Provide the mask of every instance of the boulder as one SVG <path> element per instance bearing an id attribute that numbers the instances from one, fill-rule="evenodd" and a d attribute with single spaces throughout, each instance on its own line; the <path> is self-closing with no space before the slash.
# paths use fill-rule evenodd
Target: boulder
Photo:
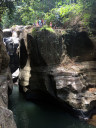
<path id="1" fill-rule="evenodd" d="M 49 30 L 37 28 L 33 28 L 29 29 L 26 28 L 22 33 L 20 41 L 20 71 L 19 80 L 20 90 L 26 93 L 26 94 L 30 93 L 29 97 L 33 92 L 34 92 L 38 91 L 44 93 L 46 92 L 64 104 L 68 104 L 71 108 L 80 112 L 82 117 L 86 119 L 89 118 L 90 112 L 95 106 L 96 108 L 96 98 L 95 94 L 96 86 L 96 82 L 95 77 L 96 79 L 95 57 L 96 55 L 94 42 L 93 41 L 87 33 L 86 31 L 82 31 L 66 30 L 66 32 L 62 31 L 63 32 L 58 32 L 58 30 L 54 31 L 54 32 Z"/>
<path id="2" fill-rule="evenodd" d="M 21 37 L 20 46 L 20 78 L 19 82 L 21 86 L 22 85 L 27 86 L 32 84 L 33 85 L 29 87 L 32 89 L 40 89 L 45 91 L 46 89 L 44 81 L 44 78 L 42 78 L 46 75 L 48 74 L 42 72 L 44 69 L 45 68 L 49 66 L 49 67 L 53 65 L 59 64 L 65 54 L 66 50 L 65 51 L 65 46 L 62 42 L 62 37 L 61 35 L 57 35 L 54 33 L 51 34 L 50 32 L 45 30 L 41 32 L 38 31 L 38 37 L 35 37 L 38 39 L 34 39 L 36 38 L 31 36 L 33 35 L 29 34 L 25 34 L 27 33 L 27 31 L 26 29 L 23 33 L 24 38 Z M 29 33 L 29 31 L 31 32 L 33 30 L 28 30 Z"/>

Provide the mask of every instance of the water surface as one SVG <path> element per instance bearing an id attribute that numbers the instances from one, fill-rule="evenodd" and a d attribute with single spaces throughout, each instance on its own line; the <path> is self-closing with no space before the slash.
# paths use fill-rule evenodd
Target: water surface
<path id="1" fill-rule="evenodd" d="M 57 108 L 59 107 L 49 105 L 47 106 L 36 105 L 36 104 L 25 100 L 25 99 L 21 93 L 19 93 L 17 84 L 15 85 L 13 89 L 13 93 L 12 94 L 9 98 L 9 110 L 10 108 L 13 112 L 14 116 L 17 126 L 17 128 L 96 128 L 96 127 L 89 125 L 85 122 L 83 122 L 75 118 L 69 114 L 65 112 L 61 109 Z"/>

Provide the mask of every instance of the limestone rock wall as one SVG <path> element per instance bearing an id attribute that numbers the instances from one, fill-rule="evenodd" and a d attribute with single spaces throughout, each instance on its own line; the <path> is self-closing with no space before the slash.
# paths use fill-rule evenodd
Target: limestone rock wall
<path id="1" fill-rule="evenodd" d="M 9 61 L 9 57 L 6 51 L 6 49 L 3 43 L 3 33 L 1 29 L 0 32 L 0 127 L 5 128 L 10 128 L 8 127 L 12 128 L 16 128 L 15 122 L 14 121 L 12 112 L 9 110 L 8 109 L 8 91 L 9 89 L 9 94 L 11 93 L 13 84 L 12 79 L 11 73 L 8 67 Z"/>
<path id="2" fill-rule="evenodd" d="M 55 33 L 52 33 L 46 30 L 39 31 L 38 27 L 34 34 L 33 32 L 32 34 L 32 29 L 28 30 L 27 28 L 22 34 L 20 44 L 20 74 L 19 79 L 20 89 L 23 89 L 24 92 L 33 92 L 37 90 L 44 92 L 47 92 L 53 96 L 61 101 L 68 103 L 72 108 L 85 112 L 87 112 L 91 110 L 95 107 L 96 107 L 96 98 L 95 94 L 96 88 L 96 71 L 95 63 L 96 65 L 95 57 L 96 53 L 95 50 L 95 46 L 93 41 L 86 32 L 76 32 L 66 31 L 66 33 L 65 34 L 61 32 L 58 33 L 59 29 L 58 31 L 57 29 Z"/>
<path id="3" fill-rule="evenodd" d="M 63 39 L 61 35 L 57 35 L 54 33 L 51 34 L 50 32 L 46 31 L 42 31 L 42 33 L 37 30 L 38 32 L 38 37 L 32 37 L 32 35 L 31 34 L 27 34 L 27 30 L 25 30 L 22 35 L 20 43 L 20 71 L 19 82 L 21 86 L 27 86 L 27 88 L 24 90 L 28 90 L 27 89 L 29 84 L 30 85 L 32 84 L 32 86 L 30 86 L 29 87 L 31 90 L 35 90 L 38 89 L 46 91 L 45 80 L 45 78 L 47 82 L 48 81 L 47 78 L 48 77 L 46 71 L 46 67 L 49 67 L 53 65 L 59 64 L 65 54 L 65 45 L 61 42 L 63 42 Z M 32 31 L 31 29 L 30 31 Z M 28 31 L 29 33 L 29 30 Z"/>
<path id="4" fill-rule="evenodd" d="M 11 70 L 11 73 L 13 73 L 19 68 L 19 64 L 18 55 L 16 52 L 17 52 L 17 48 L 19 47 L 19 38 L 17 36 L 17 32 L 12 30 L 12 28 L 8 29 L 4 29 L 3 32 L 3 38 L 5 46 L 6 46 L 7 52 L 10 58 L 10 61 L 9 66 Z"/>

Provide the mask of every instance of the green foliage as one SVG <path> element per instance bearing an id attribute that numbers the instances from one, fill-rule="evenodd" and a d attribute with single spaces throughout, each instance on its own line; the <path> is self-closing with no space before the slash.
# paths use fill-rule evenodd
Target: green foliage
<path id="1" fill-rule="evenodd" d="M 49 12 L 45 14 L 45 19 L 47 22 L 48 25 L 51 21 L 53 24 L 53 25 L 58 24 L 59 24 L 60 27 L 60 23 L 62 25 L 66 23 L 66 22 L 70 22 L 72 19 L 80 14 L 82 14 L 82 5 L 81 4 L 77 4 L 65 5 L 65 4 L 59 7 L 60 8 L 55 8 L 53 9 Z"/>
<path id="2" fill-rule="evenodd" d="M 87 13 L 86 12 L 83 16 L 83 21 L 85 26 L 89 26 L 90 20 L 91 15 Z"/>
<path id="3" fill-rule="evenodd" d="M 70 22 L 70 19 L 71 21 L 73 17 L 74 19 L 74 15 L 76 18 L 77 15 L 82 14 L 82 5 L 76 4 L 72 4 L 70 5 L 65 5 L 60 8 L 59 12 L 60 18 L 61 16 L 62 21 L 61 21 L 63 24 L 67 22 Z"/>
<path id="4" fill-rule="evenodd" d="M 94 22 L 94 19 L 96 19 L 95 13 L 96 11 L 96 1 L 94 0 L 91 1 L 87 0 L 67 0 L 62 2 L 57 2 L 56 8 L 53 9 L 49 12 L 45 14 L 45 18 L 48 24 L 51 22 L 52 22 L 57 25 L 58 24 L 62 26 L 70 23 L 77 17 L 79 16 L 81 20 L 83 25 L 89 29 L 90 24 L 92 24 L 92 18 Z"/>
<path id="5" fill-rule="evenodd" d="M 15 8 L 14 5 L 14 0 L 0 0 L 0 17 L 2 13 L 3 15 L 5 11 L 7 9 L 9 9 L 11 11 Z M 18 0 L 16 0 L 16 1 L 17 1 Z"/>
<path id="6" fill-rule="evenodd" d="M 33 28 L 31 33 L 34 38 L 35 38 L 37 34 L 38 28 L 35 27 Z"/>
<path id="7" fill-rule="evenodd" d="M 35 13 L 33 9 L 30 7 L 29 8 L 26 4 L 25 8 L 21 7 L 19 10 L 20 15 L 21 14 L 20 18 L 21 18 L 24 25 L 32 23 L 34 20 L 34 13 Z"/>
<path id="8" fill-rule="evenodd" d="M 17 7 L 14 9 L 15 10 L 10 13 L 10 10 L 8 9 L 7 8 L 3 16 L 2 17 L 2 22 L 3 28 L 7 28 L 17 24 L 20 25 L 22 24 L 22 22 L 20 18 L 20 13 L 18 11 L 18 7 Z M 18 19 L 19 19 L 19 20 L 18 21 Z"/>
<path id="9" fill-rule="evenodd" d="M 22 24 L 20 19 L 19 16 L 20 18 L 18 11 L 18 5 L 17 7 L 18 4 L 18 0 L 13 1 L 15 0 L 6 0 L 5 3 L 4 0 L 2 0 L 3 2 L 1 3 L 0 4 L 0 9 L 2 9 L 2 13 L 0 10 L 1 16 L 0 14 L 1 18 L 1 24 L 3 27 L 4 28 L 10 27 L 15 24 Z M 19 1 L 20 2 L 22 0 Z"/>
<path id="10" fill-rule="evenodd" d="M 59 16 L 58 13 L 58 8 L 53 8 L 55 9 L 49 10 L 51 11 L 45 14 L 45 18 L 44 18 L 46 21 L 49 26 L 50 21 L 51 22 L 52 22 L 54 26 L 57 22 L 59 17 L 57 16 Z"/>
<path id="11" fill-rule="evenodd" d="M 2 24 L 5 28 L 16 24 L 18 25 L 23 24 L 21 25 L 26 25 L 36 23 L 39 19 L 43 19 L 46 20 L 46 24 L 47 22 L 48 26 L 51 21 L 54 27 L 54 25 L 59 26 L 64 26 L 64 25 L 69 23 L 77 17 L 79 16 L 81 19 L 84 25 L 88 27 L 89 27 L 91 23 L 92 26 L 92 23 L 96 18 L 95 14 L 96 10 L 96 0 L 15 0 L 15 2 L 10 2 L 9 0 L 5 2 L 3 2 L 3 0 L 1 0 L 2 2 L 0 8 L 0 14 L 4 14 L 2 16 Z M 5 10 L 7 11 L 4 11 Z"/>
<path id="12" fill-rule="evenodd" d="M 71 14 L 77 15 L 81 13 L 82 11 L 82 5 L 76 4 L 73 4 L 69 5 L 65 5 L 60 8 L 60 16 L 63 17 L 67 17 Z"/>
<path id="13" fill-rule="evenodd" d="M 39 18 L 42 18 L 44 16 L 44 12 L 41 11 L 37 11 L 37 10 L 36 11 L 32 7 L 24 4 L 22 7 L 19 8 L 19 10 L 18 10 L 21 15 L 20 17 L 24 25 L 26 25 L 26 24 L 31 24 L 34 23 L 35 21 L 38 20 Z M 24 7 L 23 7 L 24 6 Z"/>
<path id="14" fill-rule="evenodd" d="M 55 33 L 55 31 L 50 27 L 46 25 L 44 25 L 44 26 L 40 28 L 34 27 L 33 28 L 31 33 L 34 38 L 36 37 L 37 33 L 37 32 L 46 30 L 52 33 Z"/>
<path id="15" fill-rule="evenodd" d="M 44 25 L 41 29 L 40 27 L 40 31 L 46 30 L 50 32 L 55 33 L 55 31 L 50 27 L 46 25 Z"/>

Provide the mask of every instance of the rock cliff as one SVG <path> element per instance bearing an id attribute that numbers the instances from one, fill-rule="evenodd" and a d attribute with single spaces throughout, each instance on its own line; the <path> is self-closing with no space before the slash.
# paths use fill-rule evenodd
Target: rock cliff
<path id="1" fill-rule="evenodd" d="M 26 28 L 23 32 L 21 36 L 20 45 L 20 73 L 19 78 L 20 90 L 23 90 L 26 94 L 31 93 L 31 94 L 35 92 L 35 91 L 45 93 L 45 92 L 49 94 L 57 99 L 63 103 L 66 103 L 74 109 L 80 112 L 83 118 L 92 116 L 91 115 L 92 111 L 96 106 L 96 70 L 95 63 L 96 57 L 95 47 L 96 49 L 95 42 L 91 37 L 90 37 L 86 31 L 82 31 L 66 30 L 66 32 L 63 30 L 57 30 L 53 32 L 51 32 L 45 29 L 40 30 L 39 28 L 34 28 L 28 29 Z"/>
<path id="2" fill-rule="evenodd" d="M 9 67 L 8 69 L 9 61 L 9 57 L 6 50 L 5 46 L 3 42 L 3 33 L 1 29 L 0 30 L 0 127 L 3 128 L 16 128 L 15 122 L 14 121 L 12 112 L 9 110 L 8 109 L 8 92 L 9 94 L 11 93 L 13 84 L 12 79 L 11 73 Z"/>
<path id="3" fill-rule="evenodd" d="M 15 31 L 11 28 L 9 29 L 4 29 L 3 32 L 3 36 L 5 47 L 6 45 L 7 52 L 10 57 L 10 61 L 9 66 L 11 70 L 11 73 L 15 72 L 19 67 L 18 53 L 17 55 L 16 51 L 17 52 L 18 45 L 19 47 L 19 39 L 16 31 Z"/>

